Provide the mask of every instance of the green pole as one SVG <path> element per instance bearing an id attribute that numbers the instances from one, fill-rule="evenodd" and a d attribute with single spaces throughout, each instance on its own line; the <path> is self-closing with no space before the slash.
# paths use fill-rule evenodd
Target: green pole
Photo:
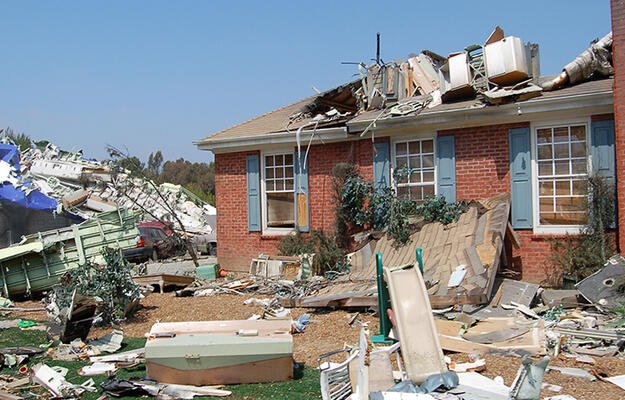
<path id="1" fill-rule="evenodd" d="M 423 274 L 423 264 L 422 249 L 420 248 L 416 248 L 416 258 L 420 272 Z"/>
<path id="2" fill-rule="evenodd" d="M 389 308 L 389 295 L 387 287 L 384 281 L 383 272 L 382 254 L 379 251 L 376 255 L 377 278 L 378 298 L 378 315 L 380 324 L 379 329 L 380 336 L 384 341 L 390 332 L 391 327 L 391 323 L 386 310 Z"/>

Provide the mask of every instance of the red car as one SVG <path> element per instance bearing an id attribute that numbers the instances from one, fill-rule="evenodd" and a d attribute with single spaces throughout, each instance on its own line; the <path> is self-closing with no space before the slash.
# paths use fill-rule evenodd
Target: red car
<path id="1" fill-rule="evenodd" d="M 127 249 L 123 251 L 123 257 L 129 261 L 143 262 L 149 259 L 154 261 L 171 257 L 177 254 L 178 247 L 177 240 L 172 231 L 163 224 L 159 222 L 144 222 L 137 225 L 140 235 L 135 248 Z"/>

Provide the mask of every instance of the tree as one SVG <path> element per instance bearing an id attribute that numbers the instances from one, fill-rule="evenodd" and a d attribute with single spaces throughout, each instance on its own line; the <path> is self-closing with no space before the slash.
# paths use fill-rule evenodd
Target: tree
<path id="1" fill-rule="evenodd" d="M 154 177 L 158 176 L 160 174 L 163 161 L 163 156 L 160 150 L 158 150 L 154 153 L 151 153 L 148 158 L 147 166 L 148 174 Z"/>
<path id="2" fill-rule="evenodd" d="M 8 127 L 4 131 L 4 135 L 12 141 L 17 146 L 20 151 L 26 150 L 32 147 L 32 140 L 29 135 L 25 134 L 26 133 L 15 134 L 12 128 Z"/>

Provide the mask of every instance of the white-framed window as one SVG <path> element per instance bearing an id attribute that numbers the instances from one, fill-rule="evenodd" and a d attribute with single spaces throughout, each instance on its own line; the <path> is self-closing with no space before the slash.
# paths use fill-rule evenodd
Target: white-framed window
<path id="1" fill-rule="evenodd" d="M 395 171 L 400 173 L 395 180 L 395 184 L 397 191 L 397 195 L 421 202 L 426 198 L 435 196 L 435 151 L 434 138 L 428 138 L 412 139 L 397 141 L 393 142 L 393 167 Z"/>
<path id="2" fill-rule="evenodd" d="M 561 231 L 572 232 L 579 229 L 586 221 L 585 207 L 587 194 L 587 183 L 590 160 L 589 126 L 588 121 L 537 126 L 533 128 L 534 158 L 534 171 L 533 175 L 534 191 L 534 226 L 539 230 L 556 232 Z"/>
<path id="3" fill-rule="evenodd" d="M 263 199 L 262 207 L 263 213 L 263 230 L 268 232 L 283 233 L 291 232 L 295 225 L 295 216 L 294 171 L 293 152 L 267 153 L 262 155 L 262 177 Z"/>

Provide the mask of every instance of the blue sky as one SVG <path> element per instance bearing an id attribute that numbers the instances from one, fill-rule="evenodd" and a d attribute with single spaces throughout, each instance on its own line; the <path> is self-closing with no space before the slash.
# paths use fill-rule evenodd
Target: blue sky
<path id="1" fill-rule="evenodd" d="M 3 1 L 0 28 L 0 127 L 10 126 L 37 139 L 45 138 L 68 150 L 84 149 L 86 156 L 104 158 L 107 143 L 125 149 L 145 160 L 150 152 L 160 149 L 167 160 L 182 157 L 196 162 L 212 159 L 211 153 L 197 150 L 192 141 L 314 93 L 312 87 L 324 90 L 353 79 L 356 66 L 340 65 L 341 61 L 367 62 L 375 56 L 375 33 L 382 34 L 382 58 L 390 61 L 427 48 L 444 56 L 474 43 L 482 43 L 497 24 L 508 34 L 540 44 L 541 73 L 558 73 L 565 64 L 586 48 L 591 40 L 610 31 L 609 1 L 528 1 L 520 2 L 486 1 L 393 2 L 201 1 L 49 2 L 23 1 Z"/>

